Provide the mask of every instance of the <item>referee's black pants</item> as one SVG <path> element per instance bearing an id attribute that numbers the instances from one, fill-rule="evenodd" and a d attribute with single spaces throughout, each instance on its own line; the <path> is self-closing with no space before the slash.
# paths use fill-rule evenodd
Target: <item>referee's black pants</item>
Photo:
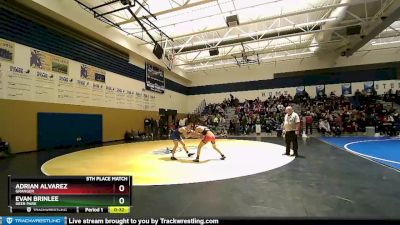
<path id="1" fill-rule="evenodd" d="M 295 131 L 287 131 L 285 134 L 286 150 L 286 154 L 289 155 L 290 153 L 290 149 L 291 143 L 293 143 L 293 147 L 294 155 L 297 156 L 298 154 L 298 147 L 297 136 Z"/>

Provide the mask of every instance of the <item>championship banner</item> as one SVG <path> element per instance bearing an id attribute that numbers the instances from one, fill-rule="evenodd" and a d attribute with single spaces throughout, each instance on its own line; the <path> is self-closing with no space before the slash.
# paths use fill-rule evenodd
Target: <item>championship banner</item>
<path id="1" fill-rule="evenodd" d="M 149 64 L 146 64 L 146 77 L 145 86 L 146 90 L 149 90 L 154 91 L 160 93 L 164 93 L 165 87 L 165 82 L 164 71 L 161 69 L 157 67 L 153 66 Z"/>
<path id="2" fill-rule="evenodd" d="M 40 50 L 35 49 L 31 49 L 30 66 L 33 68 L 44 70 L 51 72 L 55 72 L 64 74 L 68 74 L 69 60 L 62 57 L 54 55 L 51 54 Z"/>
<path id="3" fill-rule="evenodd" d="M 96 81 L 105 83 L 105 74 L 106 74 L 105 70 L 100 69 L 89 65 L 83 64 L 81 64 L 81 68 L 80 75 L 81 78 L 93 81 Z"/>
<path id="4" fill-rule="evenodd" d="M 0 60 L 7 61 L 12 63 L 14 62 L 14 58 L 15 44 L 6 40 L 0 38 Z"/>
<path id="5" fill-rule="evenodd" d="M 325 85 L 317 85 L 316 88 L 316 95 L 319 96 L 323 96 L 325 93 Z"/>
<path id="6" fill-rule="evenodd" d="M 305 87 L 303 86 L 299 87 L 296 87 L 296 95 L 300 95 L 304 93 L 305 89 Z"/>
<path id="7" fill-rule="evenodd" d="M 370 82 L 365 82 L 364 85 L 364 91 L 368 93 L 372 93 L 374 85 L 374 82 L 372 81 L 368 81 Z"/>
<path id="8" fill-rule="evenodd" d="M 352 92 L 351 83 L 346 83 L 341 85 L 342 87 L 342 95 L 348 95 L 352 94 Z"/>

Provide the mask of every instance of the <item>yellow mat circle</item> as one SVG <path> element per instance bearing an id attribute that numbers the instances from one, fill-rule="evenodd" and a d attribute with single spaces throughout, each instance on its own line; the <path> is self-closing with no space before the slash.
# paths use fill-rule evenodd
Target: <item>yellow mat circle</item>
<path id="1" fill-rule="evenodd" d="M 199 164 L 191 161 L 196 157 L 194 155 L 189 159 L 183 150 L 176 152 L 177 161 L 171 161 L 167 148 L 171 149 L 173 145 L 171 140 L 131 143 L 99 147 L 80 151 L 64 155 L 51 159 L 42 165 L 42 172 L 47 175 L 67 176 L 116 175 L 128 175 L 133 176 L 133 185 L 160 185 L 193 183 L 226 179 L 250 175 L 274 169 L 282 166 L 292 161 L 295 158 L 281 155 L 285 152 L 285 147 L 280 145 L 265 142 L 225 139 L 217 140 L 217 147 L 228 157 L 224 160 L 220 160 L 219 154 L 214 150 L 210 143 L 203 147 Z M 196 153 L 199 140 L 194 139 L 184 140 L 190 152 Z"/>

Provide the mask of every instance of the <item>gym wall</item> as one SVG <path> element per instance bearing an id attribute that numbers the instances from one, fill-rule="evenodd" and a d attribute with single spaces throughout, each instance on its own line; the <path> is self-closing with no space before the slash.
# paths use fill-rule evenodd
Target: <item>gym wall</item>
<path id="1" fill-rule="evenodd" d="M 237 67 L 237 66 L 208 71 L 200 71 L 188 73 L 188 78 L 190 78 L 192 82 L 189 86 L 194 87 L 219 84 L 231 83 L 244 82 L 258 80 L 265 80 L 277 78 L 275 74 L 282 74 L 303 71 L 301 75 L 306 76 L 316 70 L 322 70 L 326 69 L 330 70 L 329 72 L 340 70 L 340 68 L 349 68 L 352 70 L 370 70 L 370 65 L 383 64 L 394 62 L 398 65 L 393 67 L 400 68 L 400 56 L 399 52 L 400 46 L 390 47 L 383 49 L 374 49 L 372 45 L 367 45 L 350 57 L 343 57 L 330 54 L 322 55 L 314 55 L 303 58 L 299 56 L 285 60 L 274 62 L 269 62 L 258 65 L 254 65 L 250 67 L 246 66 Z M 400 74 L 398 74 L 398 79 L 400 78 Z M 382 68 L 388 67 L 384 65 Z M 357 68 L 352 69 L 354 66 Z"/>
<path id="2" fill-rule="evenodd" d="M 336 58 L 328 54 L 324 57 L 318 56 L 314 56 L 302 59 L 301 58 L 262 64 L 249 67 L 244 66 L 240 67 L 227 68 L 209 71 L 200 71 L 187 74 L 192 81 L 191 86 L 188 91 L 189 99 L 187 107 L 191 109 L 195 108 L 205 99 L 207 103 L 215 103 L 220 102 L 231 93 L 236 96 L 242 101 L 258 97 L 262 98 L 264 93 L 266 99 L 271 92 L 273 96 L 279 93 L 288 93 L 294 96 L 296 88 L 303 85 L 311 97 L 315 96 L 315 86 L 325 84 L 326 92 L 335 91 L 340 95 L 342 83 L 352 83 L 353 94 L 356 89 L 362 90 L 365 82 L 374 81 L 378 94 L 382 94 L 391 88 L 394 90 L 399 89 L 400 75 L 400 56 L 398 53 L 399 47 L 395 47 L 383 49 L 375 49 L 371 46 L 366 46 L 351 57 L 342 57 Z"/>
<path id="3" fill-rule="evenodd" d="M 207 104 L 210 103 L 221 103 L 225 98 L 229 98 L 229 94 L 231 94 L 238 98 L 242 102 L 247 99 L 252 100 L 258 97 L 262 100 L 267 99 L 270 95 L 274 96 L 278 96 L 281 94 L 289 94 L 293 97 L 296 93 L 296 87 L 288 87 L 286 88 L 264 89 L 249 91 L 228 92 L 220 93 L 205 94 L 193 95 L 187 96 L 191 99 L 188 102 L 188 107 L 192 109 L 198 107 L 201 101 L 205 100 Z M 390 89 L 394 90 L 392 91 L 400 90 L 400 80 L 392 80 L 388 80 L 374 81 L 374 85 L 378 94 L 383 94 Z M 328 96 L 333 90 L 337 95 L 342 95 L 342 83 L 338 84 L 325 84 L 325 92 Z M 352 95 L 357 90 L 363 91 L 365 82 L 351 82 Z M 311 86 L 303 86 L 312 99 L 316 96 L 316 84 Z"/>
<path id="4" fill-rule="evenodd" d="M 158 118 L 158 108 L 175 109 L 180 113 L 185 113 L 186 107 L 185 95 L 168 90 L 163 94 L 159 94 L 148 91 L 143 91 L 144 83 L 124 76 L 105 71 L 106 78 L 104 83 L 80 78 L 80 68 L 82 64 L 72 60 L 68 60 L 68 75 L 31 68 L 29 59 L 32 48 L 14 43 L 14 62 L 0 61 L 0 137 L 10 142 L 12 153 L 37 150 L 37 113 L 42 112 L 76 113 L 89 114 L 103 114 L 103 141 L 122 140 L 125 130 L 143 130 L 143 121 L 146 116 Z M 60 77 L 66 77 L 73 80 L 66 84 L 60 81 Z M 18 73 L 10 68 L 22 68 L 23 73 Z M 131 91 L 135 95 L 129 95 L 126 91 Z M 104 87 L 95 89 L 95 85 Z M 109 87 L 115 90 L 105 90 Z M 86 85 L 81 86 L 82 82 Z"/>
<path id="5" fill-rule="evenodd" d="M 147 116 L 155 118 L 158 118 L 158 112 L 150 111 L 137 110 L 121 109 L 101 107 L 84 106 L 61 104 L 26 101 L 0 99 L 0 122 L 1 126 L 0 131 L 0 136 L 9 142 L 12 153 L 16 153 L 30 151 L 34 151 L 38 149 L 37 142 L 38 135 L 37 124 L 37 113 L 42 112 L 71 113 L 92 114 L 101 114 L 103 118 L 103 142 L 118 140 L 122 140 L 124 137 L 124 133 L 126 130 L 143 131 L 144 118 Z M 60 127 L 59 129 L 68 129 L 66 128 Z"/>

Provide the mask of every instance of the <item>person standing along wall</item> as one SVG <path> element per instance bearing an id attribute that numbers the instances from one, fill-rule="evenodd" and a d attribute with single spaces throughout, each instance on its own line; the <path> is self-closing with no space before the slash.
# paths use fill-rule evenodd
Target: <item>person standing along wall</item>
<path id="1" fill-rule="evenodd" d="M 297 136 L 299 135 L 300 123 L 300 119 L 297 113 L 294 112 L 292 107 L 288 106 L 287 108 L 286 106 L 286 114 L 284 118 L 284 129 L 283 131 L 285 135 L 286 149 L 286 151 L 284 155 L 289 155 L 290 153 L 290 148 L 292 142 L 293 144 L 293 148 L 294 154 L 290 156 L 298 156 L 298 147 Z"/>

